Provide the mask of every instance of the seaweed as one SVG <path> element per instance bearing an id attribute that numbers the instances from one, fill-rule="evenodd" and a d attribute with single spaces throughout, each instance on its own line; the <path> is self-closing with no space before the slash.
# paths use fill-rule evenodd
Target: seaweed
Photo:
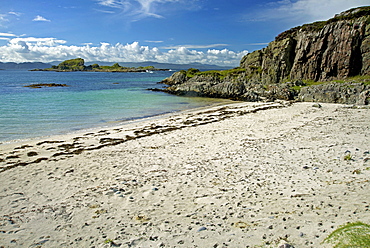
<path id="1" fill-rule="evenodd" d="M 334 248 L 357 247 L 370 247 L 370 225 L 359 222 L 352 223 L 348 223 L 339 227 L 330 234 L 322 243 L 333 244 Z"/>

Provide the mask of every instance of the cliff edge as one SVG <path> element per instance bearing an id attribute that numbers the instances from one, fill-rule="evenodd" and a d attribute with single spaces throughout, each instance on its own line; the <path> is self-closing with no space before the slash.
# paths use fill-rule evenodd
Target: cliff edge
<path id="1" fill-rule="evenodd" d="M 162 82 L 170 86 L 164 90 L 169 93 L 181 95 L 188 94 L 200 96 L 217 97 L 248 101 L 269 101 L 279 99 L 287 100 L 316 101 L 355 104 L 370 104 L 370 6 L 353 9 L 343 12 L 326 21 L 317 22 L 293 28 L 278 35 L 266 48 L 252 52 L 243 57 L 238 68 L 225 71 L 213 71 L 201 72 L 195 69 L 177 72 Z"/>

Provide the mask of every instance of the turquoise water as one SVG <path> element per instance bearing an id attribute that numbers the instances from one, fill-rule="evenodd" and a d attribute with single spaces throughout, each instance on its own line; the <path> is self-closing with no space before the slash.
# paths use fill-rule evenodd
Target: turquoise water
<path id="1" fill-rule="evenodd" d="M 119 122 L 152 116 L 209 105 L 221 100 L 205 98 L 178 97 L 160 92 L 146 91 L 147 88 L 163 87 L 156 83 L 171 75 L 174 72 L 130 73 L 80 72 L 36 72 L 13 70 L 15 71 L 0 70 L 0 141 L 6 141 L 38 137 L 71 132 L 84 129 L 107 126 Z M 35 83 L 53 83 L 66 84 L 70 87 L 30 88 L 25 86 Z"/>

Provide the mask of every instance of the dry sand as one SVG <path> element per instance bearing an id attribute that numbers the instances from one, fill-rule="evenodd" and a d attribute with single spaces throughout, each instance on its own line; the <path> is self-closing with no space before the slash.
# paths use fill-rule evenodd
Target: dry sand
<path id="1" fill-rule="evenodd" d="M 112 128 L 19 143 L 0 145 L 0 247 L 237 247 L 278 247 L 285 243 L 298 247 L 324 247 L 321 243 L 327 235 L 339 226 L 348 222 L 360 221 L 370 224 L 370 109 L 331 104 L 321 104 L 321 108 L 309 103 L 238 103 L 159 117 Z"/>

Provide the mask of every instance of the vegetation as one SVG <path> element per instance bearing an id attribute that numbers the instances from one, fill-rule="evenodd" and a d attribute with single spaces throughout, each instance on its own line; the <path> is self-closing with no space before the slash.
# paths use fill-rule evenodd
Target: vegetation
<path id="1" fill-rule="evenodd" d="M 334 248 L 357 247 L 370 247 L 370 225 L 359 222 L 353 223 L 348 223 L 339 227 L 339 228 L 333 231 L 322 243 L 332 244 Z"/>
<path id="2" fill-rule="evenodd" d="M 186 77 L 189 78 L 191 78 L 195 76 L 200 76 L 217 77 L 222 80 L 223 79 L 227 77 L 236 77 L 241 74 L 246 72 L 246 69 L 242 68 L 237 68 L 226 70 L 219 70 L 201 71 L 197 69 L 191 68 L 186 71 L 183 71 L 186 73 Z"/>
<path id="3" fill-rule="evenodd" d="M 352 157 L 350 153 L 348 155 L 347 153 L 344 157 L 344 160 L 348 161 L 352 160 Z"/>
<path id="4" fill-rule="evenodd" d="M 330 19 L 326 21 L 320 21 L 309 24 L 305 24 L 301 26 L 295 27 L 280 34 L 275 38 L 276 42 L 290 37 L 299 31 L 317 31 L 321 30 L 324 26 L 338 21 L 347 20 L 351 20 L 362 17 L 363 16 L 369 16 L 370 14 L 370 7 L 366 6 L 361 8 L 357 11 L 350 10 L 343 14 L 335 16 L 335 17 Z M 370 25 L 370 18 L 367 18 L 366 23 Z"/>
<path id="5" fill-rule="evenodd" d="M 84 59 L 80 58 L 76 58 L 76 59 L 67 60 L 62 62 L 57 66 L 52 66 L 51 68 L 43 69 L 37 69 L 32 71 L 54 71 L 63 72 L 80 71 L 84 71 L 107 72 L 145 72 L 148 70 L 168 70 L 166 69 L 158 69 L 153 66 L 139 67 L 138 68 L 132 67 L 123 67 L 116 63 L 111 66 L 101 66 L 97 64 L 94 64 L 87 66 L 84 65 Z"/>
<path id="6" fill-rule="evenodd" d="M 351 83 L 349 82 L 356 83 L 362 83 L 366 85 L 370 85 L 370 75 L 357 75 L 359 76 L 349 77 L 348 78 L 341 80 L 336 80 L 324 82 L 322 81 L 306 80 L 302 80 L 303 82 L 303 84 L 299 86 L 295 86 L 291 87 L 291 89 L 296 91 L 300 91 L 301 88 L 304 87 L 316 85 L 326 84 L 335 82 L 336 83 Z"/>
<path id="7" fill-rule="evenodd" d="M 70 71 L 81 71 L 85 69 L 84 62 L 85 61 L 81 58 L 77 58 L 75 59 L 67 60 L 60 63 L 57 67 L 58 70 L 63 71 L 67 70 Z"/>

